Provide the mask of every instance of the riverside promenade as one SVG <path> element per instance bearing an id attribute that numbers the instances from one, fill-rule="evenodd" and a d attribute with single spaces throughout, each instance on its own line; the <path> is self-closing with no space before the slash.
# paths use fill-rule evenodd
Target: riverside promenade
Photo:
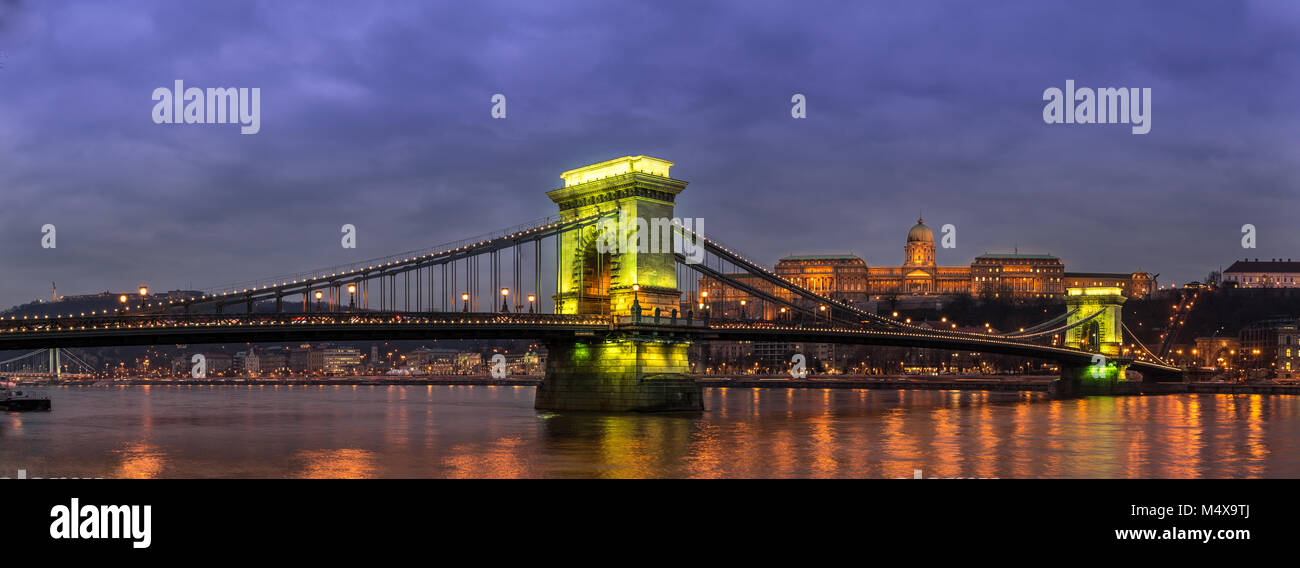
<path id="1" fill-rule="evenodd" d="M 1041 375 L 947 377 L 925 376 L 859 376 L 831 375 L 794 379 L 784 376 L 765 376 L 744 375 L 735 377 L 715 376 L 696 377 L 696 382 L 700 387 L 717 388 L 827 389 L 893 389 L 922 390 L 1020 391 L 1048 392 L 1055 376 Z M 40 386 L 138 386 L 145 385 L 204 386 L 436 386 L 538 386 L 541 382 L 541 376 L 513 376 L 499 379 L 481 375 L 458 375 L 430 377 L 393 377 L 389 376 L 324 378 L 318 377 L 172 379 L 137 378 L 106 380 L 85 379 L 67 380 L 57 384 L 31 383 Z M 1122 394 L 1247 394 L 1300 395 L 1300 385 L 1263 383 L 1135 383 Z"/>

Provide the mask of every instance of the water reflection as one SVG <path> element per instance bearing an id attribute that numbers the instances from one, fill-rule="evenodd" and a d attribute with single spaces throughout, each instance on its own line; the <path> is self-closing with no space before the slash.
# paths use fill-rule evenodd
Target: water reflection
<path id="1" fill-rule="evenodd" d="M 366 478 L 375 476 L 374 453 L 363 449 L 348 448 L 332 450 L 305 450 L 295 453 L 293 460 L 300 464 L 298 473 L 293 477 L 308 478 Z"/>
<path id="2" fill-rule="evenodd" d="M 705 389 L 706 412 L 673 414 L 538 413 L 532 409 L 532 387 L 403 387 L 399 386 L 183 387 L 87 387 L 54 389 L 55 412 L 0 416 L 0 467 L 48 477 L 610 477 L 832 477 L 911 478 L 918 469 L 924 477 L 1300 477 L 1300 451 L 1293 442 L 1300 434 L 1300 397 L 1244 395 L 1182 395 L 1050 400 L 1038 393 L 877 390 Z"/>
<path id="3" fill-rule="evenodd" d="M 166 463 L 165 453 L 158 447 L 144 442 L 133 442 L 114 452 L 120 457 L 120 464 L 108 477 L 120 478 L 141 479 L 158 478 Z"/>

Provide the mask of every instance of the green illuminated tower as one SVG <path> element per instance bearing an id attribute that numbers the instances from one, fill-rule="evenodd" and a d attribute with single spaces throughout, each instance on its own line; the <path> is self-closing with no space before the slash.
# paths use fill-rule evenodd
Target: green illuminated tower
<path id="1" fill-rule="evenodd" d="M 1067 311 L 1074 312 L 1069 317 L 1067 323 L 1071 324 L 1090 317 L 1098 311 L 1104 312 L 1087 323 L 1067 330 L 1064 344 L 1068 347 L 1094 352 L 1113 357 L 1120 356 L 1122 344 L 1121 310 L 1126 298 L 1122 296 L 1122 290 L 1117 287 L 1081 287 L 1067 289 L 1066 302 Z"/>
<path id="2" fill-rule="evenodd" d="M 1066 396 L 1119 394 L 1123 389 L 1122 384 L 1125 380 L 1125 372 L 1131 360 L 1123 356 L 1122 305 L 1126 299 L 1119 287 L 1076 287 L 1066 289 L 1067 323 L 1071 324 L 1093 317 L 1089 321 L 1068 330 L 1063 342 L 1064 346 L 1097 354 L 1092 364 L 1084 365 L 1061 363 L 1061 378 L 1052 386 L 1055 393 Z"/>
<path id="3" fill-rule="evenodd" d="M 559 239 L 556 313 L 631 316 L 635 301 L 648 319 L 658 307 L 665 321 L 680 306 L 670 224 L 673 218 L 675 197 L 688 183 L 668 177 L 672 162 L 647 156 L 629 156 L 563 172 L 564 187 L 547 193 L 559 207 L 562 221 L 604 215 L 602 222 L 566 233 Z M 544 410 L 646 411 L 702 410 L 702 394 L 689 373 L 686 342 L 627 334 L 581 341 L 549 342 L 545 377 L 537 392 L 535 407 Z"/>
<path id="4" fill-rule="evenodd" d="M 658 306 L 665 315 L 678 307 L 680 293 L 677 289 L 675 263 L 670 232 L 664 230 L 667 222 L 673 219 L 675 197 L 688 183 L 668 177 L 672 162 L 646 156 L 629 156 L 563 172 L 565 186 L 547 194 L 559 207 L 563 221 L 600 214 L 610 215 L 602 223 L 567 233 L 561 239 L 558 292 L 555 297 L 557 313 L 630 315 L 634 298 L 649 314 Z"/>

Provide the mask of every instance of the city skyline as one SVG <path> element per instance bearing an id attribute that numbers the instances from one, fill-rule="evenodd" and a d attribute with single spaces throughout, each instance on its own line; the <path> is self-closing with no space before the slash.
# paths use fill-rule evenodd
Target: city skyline
<path id="1" fill-rule="evenodd" d="M 1234 6 L 1201 6 L 1193 18 L 1159 12 L 1159 29 L 1144 24 L 1160 7 L 1122 3 L 1081 14 L 1066 4 L 1025 3 L 992 12 L 976 6 L 800 7 L 714 19 L 710 9 L 552 5 L 544 12 L 479 6 L 452 11 L 411 3 L 332 14 L 305 5 L 229 6 L 182 10 L 163 3 L 129 14 L 98 5 L 9 3 L 0 8 L 0 156 L 0 253 L 9 274 L 0 287 L 0 306 L 47 297 L 51 280 L 67 295 L 135 289 L 194 289 L 368 259 L 463 238 L 554 214 L 544 192 L 561 186 L 559 172 L 619 156 L 647 154 L 675 161 L 673 177 L 691 182 L 678 203 L 681 214 L 709 220 L 707 232 L 769 266 L 786 255 L 853 252 L 874 266 L 896 266 L 903 257 L 898 237 L 921 212 L 931 227 L 956 226 L 957 248 L 936 250 L 939 265 L 962 264 L 985 252 L 1030 252 L 1057 255 L 1071 272 L 1148 270 L 1169 285 L 1198 279 L 1241 258 L 1300 258 L 1300 234 L 1288 228 L 1285 204 L 1295 177 L 1290 106 L 1296 78 L 1288 63 L 1300 44 L 1287 30 L 1300 20 L 1300 9 L 1284 3 L 1257 2 Z M 1126 126 L 1044 124 L 1041 94 L 1071 79 L 1082 85 L 1152 88 L 1154 110 L 1149 134 L 1133 135 Z M 235 126 L 156 124 L 149 120 L 153 90 L 180 80 L 197 87 L 260 88 L 261 132 L 243 136 Z M 1258 249 L 1241 249 L 1241 225 L 1259 227 Z M 339 247 L 342 224 L 357 226 L 357 249 Z M 58 227 L 58 248 L 41 249 L 41 226 Z M 807 95 L 807 119 L 790 117 L 794 93 Z M 506 119 L 489 116 L 496 92 L 509 100 Z"/>

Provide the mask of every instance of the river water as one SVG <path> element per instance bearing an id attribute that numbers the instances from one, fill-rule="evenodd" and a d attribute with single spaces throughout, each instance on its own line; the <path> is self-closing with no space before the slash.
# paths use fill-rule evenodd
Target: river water
<path id="1" fill-rule="evenodd" d="M 964 391 L 705 388 L 706 412 L 678 414 L 543 413 L 532 409 L 534 387 L 517 386 L 100 386 L 49 389 L 55 409 L 48 413 L 0 413 L 0 477 L 93 477 L 294 477 L 773 477 L 940 478 L 1099 477 L 1103 478 L 1300 477 L 1300 397 L 1248 395 L 1170 395 L 1049 400 L 1044 394 Z"/>

